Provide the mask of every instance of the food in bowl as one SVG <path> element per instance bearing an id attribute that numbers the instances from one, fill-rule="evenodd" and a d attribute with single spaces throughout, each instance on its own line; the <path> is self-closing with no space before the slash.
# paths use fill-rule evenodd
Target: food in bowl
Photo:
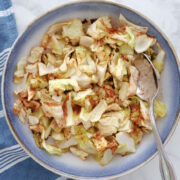
<path id="1" fill-rule="evenodd" d="M 159 73 L 163 72 L 164 64 L 165 52 L 155 38 L 151 37 L 147 34 L 148 28 L 139 26 L 130 22 L 120 13 L 119 22 L 119 27 L 115 28 L 111 23 L 111 18 L 106 16 L 93 20 L 86 20 L 82 21 L 78 18 L 67 21 L 54 24 L 50 26 L 42 38 L 41 45 L 33 48 L 28 56 L 20 59 L 14 74 L 14 83 L 17 83 L 17 88 L 14 92 L 17 98 L 13 109 L 23 123 L 27 123 L 33 134 L 36 144 L 51 154 L 60 155 L 64 152 L 70 152 L 84 160 L 91 154 L 102 166 L 108 164 L 112 159 L 114 154 L 127 155 L 136 151 L 136 147 L 141 141 L 144 134 L 152 131 L 152 129 L 149 117 L 148 102 L 142 100 L 136 94 L 138 81 L 140 73 L 134 65 L 136 61 L 143 58 L 142 52 L 146 53 L 152 61 Z M 156 99 L 154 104 L 154 108 L 156 116 L 163 117 L 167 114 L 166 107 L 160 100 Z M 156 45 L 156 50 L 151 46 Z"/>

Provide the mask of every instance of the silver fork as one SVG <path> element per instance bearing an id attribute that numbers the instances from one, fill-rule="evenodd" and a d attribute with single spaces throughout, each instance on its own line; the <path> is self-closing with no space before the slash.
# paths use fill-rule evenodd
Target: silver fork
<path id="1" fill-rule="evenodd" d="M 161 175 L 163 180 L 174 180 L 176 179 L 174 171 L 172 166 L 168 159 L 163 147 L 163 146 L 156 124 L 154 113 L 154 100 L 156 97 L 158 93 L 159 89 L 159 82 L 160 78 L 159 74 L 155 68 L 153 64 L 149 58 L 144 52 L 143 54 L 145 58 L 146 59 L 142 59 L 140 63 L 140 60 L 139 63 L 135 63 L 136 68 L 139 70 L 141 70 L 142 74 L 140 74 L 140 79 L 138 83 L 137 95 L 142 99 L 148 101 L 150 105 L 149 109 L 150 119 L 151 121 L 153 134 L 156 142 L 157 147 L 159 154 L 159 162 Z M 144 76 L 143 72 L 148 73 L 148 75 Z M 150 72 L 149 72 L 151 68 L 149 67 L 152 67 L 152 71 Z M 143 88 L 143 84 L 145 84 L 148 86 L 144 86 Z M 150 81 L 152 83 L 149 83 L 149 79 Z M 147 93 L 144 92 L 149 92 L 149 94 Z M 153 76 L 154 74 L 154 78 Z"/>

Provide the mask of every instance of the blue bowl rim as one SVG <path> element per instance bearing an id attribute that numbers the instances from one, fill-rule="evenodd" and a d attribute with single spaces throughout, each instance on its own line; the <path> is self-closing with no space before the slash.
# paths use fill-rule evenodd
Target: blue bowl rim
<path id="1" fill-rule="evenodd" d="M 8 116 L 6 109 L 4 97 L 4 90 L 5 74 L 10 55 L 14 48 L 16 44 L 23 34 L 27 31 L 29 27 L 44 16 L 50 13 L 68 5 L 76 4 L 77 3 L 90 2 L 104 3 L 113 5 L 121 7 L 129 10 L 141 16 L 151 24 L 161 33 L 163 37 L 167 42 L 176 60 L 176 62 L 178 66 L 179 73 L 180 75 L 180 62 L 174 48 L 172 44 L 164 32 L 150 19 L 140 12 L 134 9 L 122 4 L 108 0 L 75 0 L 77 1 L 62 4 L 50 10 L 38 17 L 33 20 L 24 30 L 17 38 L 13 44 L 11 49 L 6 60 L 2 76 L 1 89 L 2 101 L 3 109 L 7 123 L 11 131 L 11 132 L 16 140 L 28 155 L 36 162 L 48 170 L 52 171 L 52 172 L 57 174 L 68 178 L 78 179 L 94 179 L 91 177 L 87 177 L 77 176 L 59 171 L 42 161 L 37 157 L 29 151 L 29 150 L 23 143 L 16 133 L 11 123 L 11 121 L 9 117 Z M 125 172 L 119 174 L 106 177 L 100 177 L 95 179 L 101 179 L 103 180 L 117 178 L 126 175 L 135 171 L 139 169 L 151 161 L 158 153 L 156 149 L 156 152 L 150 157 L 145 161 L 137 166 Z M 174 124 L 169 134 L 165 140 L 164 144 L 165 146 L 174 133 L 179 121 L 180 117 L 180 106 L 178 112 L 178 113 Z"/>

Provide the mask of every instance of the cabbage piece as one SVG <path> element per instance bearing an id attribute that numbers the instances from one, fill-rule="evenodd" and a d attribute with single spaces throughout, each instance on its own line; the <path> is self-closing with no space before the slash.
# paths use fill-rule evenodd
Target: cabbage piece
<path id="1" fill-rule="evenodd" d="M 113 28 L 112 27 L 111 23 L 109 22 L 111 21 L 110 17 L 104 16 L 105 17 L 101 17 L 96 20 L 93 24 L 91 24 L 87 30 L 87 34 L 91 36 L 94 39 L 101 39 L 107 35 L 109 35 L 109 29 Z"/>
<path id="2" fill-rule="evenodd" d="M 25 67 L 27 63 L 27 58 L 26 57 L 22 57 L 19 61 L 17 65 L 17 68 L 15 72 L 14 73 L 14 82 L 16 83 L 20 83 L 23 77 L 24 77 L 25 71 Z"/>
<path id="3" fill-rule="evenodd" d="M 86 73 L 89 75 L 94 74 L 96 71 L 96 67 L 95 63 L 91 57 L 90 55 L 91 55 L 90 51 L 84 47 L 80 46 L 79 46 L 77 47 L 76 48 L 76 52 L 75 50 L 76 54 L 77 60 L 79 66 L 78 67 L 81 72 Z"/>
<path id="4" fill-rule="evenodd" d="M 34 140 L 36 144 L 39 148 L 42 148 L 42 141 L 40 133 L 34 133 L 33 136 Z"/>
<path id="5" fill-rule="evenodd" d="M 95 40 L 91 46 L 90 49 L 92 52 L 96 52 L 100 53 L 98 51 L 101 49 L 99 48 L 103 49 L 103 46 L 102 41 L 96 40 Z M 105 39 L 106 39 L 106 38 L 105 37 Z M 105 43 L 105 42 L 104 41 L 104 43 Z"/>
<path id="6" fill-rule="evenodd" d="M 114 45 L 120 46 L 124 43 L 128 43 L 129 39 L 129 37 L 127 33 L 122 33 L 119 31 L 120 32 L 116 32 L 110 35 L 109 36 L 109 37 L 105 39 L 105 43 L 107 43 L 111 45 L 112 47 L 112 43 Z M 116 46 L 113 47 L 115 48 Z"/>
<path id="7" fill-rule="evenodd" d="M 86 48 L 90 48 L 91 44 L 92 45 L 94 41 L 94 39 L 88 36 L 81 36 L 80 39 L 80 45 L 86 47 Z"/>
<path id="8" fill-rule="evenodd" d="M 65 122 L 66 120 L 66 125 L 67 127 L 80 123 L 79 114 L 80 114 L 80 110 L 81 110 L 79 106 L 75 105 L 73 106 L 71 102 L 72 102 L 72 99 L 71 94 L 70 92 L 66 99 L 63 105 L 64 117 Z"/>
<path id="9" fill-rule="evenodd" d="M 128 94 L 129 84 L 128 82 L 122 82 L 121 85 L 119 92 L 119 99 L 123 101 L 126 99 L 127 99 L 127 94 L 128 96 L 127 92 Z"/>
<path id="10" fill-rule="evenodd" d="M 113 157 L 112 150 L 110 149 L 109 149 L 105 150 L 105 151 L 102 158 L 99 162 L 101 166 L 102 165 L 103 166 L 108 164 L 109 162 L 110 164 L 110 160 L 111 161 Z"/>
<path id="11" fill-rule="evenodd" d="M 154 111 L 157 117 L 158 116 L 162 118 L 165 117 L 167 113 L 167 109 L 164 103 L 163 103 L 158 99 L 156 98 L 154 101 Z"/>
<path id="12" fill-rule="evenodd" d="M 129 85 L 127 93 L 127 96 L 134 96 L 136 94 L 138 81 L 139 77 L 139 71 L 135 68 L 137 67 L 131 66 L 130 65 L 129 69 L 131 76 L 130 75 Z"/>
<path id="13" fill-rule="evenodd" d="M 26 111 L 22 108 L 21 107 L 19 114 L 18 112 L 18 116 L 21 122 L 24 123 L 25 123 L 26 117 L 27 119 Z"/>
<path id="14" fill-rule="evenodd" d="M 125 63 L 120 57 L 117 61 L 116 65 L 115 62 L 111 61 L 113 62 L 110 62 L 109 67 L 111 74 L 118 80 L 122 81 L 123 77 L 123 76 L 127 74 L 127 71 Z"/>
<path id="15" fill-rule="evenodd" d="M 89 120 L 90 114 L 91 113 L 87 112 L 88 111 L 84 109 L 86 108 L 81 108 L 81 111 L 79 116 L 79 120 L 82 122 L 85 129 L 89 129 L 92 125 L 91 121 Z"/>
<path id="16" fill-rule="evenodd" d="M 127 154 L 127 145 L 125 144 L 123 145 L 119 145 L 115 152 L 117 154 L 123 155 L 122 156 Z"/>
<path id="17" fill-rule="evenodd" d="M 61 149 L 52 145 L 47 144 L 44 140 L 42 143 L 42 147 L 48 152 L 51 154 L 57 155 L 61 155 L 62 151 Z"/>
<path id="18" fill-rule="evenodd" d="M 48 86 L 48 82 L 46 78 L 47 77 L 41 76 L 43 77 L 36 76 L 35 78 L 31 78 L 30 81 L 30 85 L 33 89 L 36 88 L 41 88 L 42 89 Z"/>
<path id="19" fill-rule="evenodd" d="M 39 62 L 38 64 L 39 74 L 41 76 L 43 76 L 47 74 L 51 74 L 57 72 L 58 70 L 58 68 L 56 68 L 52 65 L 49 63 L 46 65 L 43 63 Z"/>
<path id="20" fill-rule="evenodd" d="M 75 52 L 77 59 L 78 65 L 83 65 L 87 64 L 87 56 L 89 55 L 90 51 L 88 51 L 88 49 L 82 46 L 78 46 L 75 48 Z"/>
<path id="21" fill-rule="evenodd" d="M 82 121 L 84 120 L 81 121 L 83 125 L 86 130 L 90 128 L 92 125 L 93 124 L 89 121 Z"/>
<path id="22" fill-rule="evenodd" d="M 42 109 L 46 116 L 49 117 L 54 117 L 56 121 L 58 126 L 64 126 L 65 124 L 64 120 L 63 122 L 62 119 L 64 116 L 63 109 L 62 111 L 62 106 L 56 103 L 46 102 L 42 102 Z"/>
<path id="23" fill-rule="evenodd" d="M 71 101 L 71 93 L 70 93 L 67 98 L 66 105 L 65 103 L 66 109 L 67 110 L 63 112 L 65 112 L 66 126 L 68 126 L 66 127 L 71 126 L 75 124 L 73 117 L 73 111 Z"/>
<path id="24" fill-rule="evenodd" d="M 132 48 L 136 47 L 135 46 L 135 38 L 133 33 L 131 29 L 130 27 L 129 29 L 128 25 L 125 30 L 125 32 L 121 33 L 123 32 L 119 31 L 109 34 L 109 35 L 110 36 L 105 38 L 105 43 L 109 43 L 107 44 L 113 45 L 118 44 L 116 45 L 120 46 L 125 43 L 126 44 L 127 44 Z"/>
<path id="25" fill-rule="evenodd" d="M 41 139 L 43 140 L 48 138 L 51 132 L 51 127 L 49 122 L 47 126 L 45 124 L 44 126 L 44 121 L 42 121 L 42 119 L 45 120 L 49 121 L 49 119 L 44 117 L 45 118 L 41 117 L 43 118 L 40 118 L 40 123 L 35 125 L 31 125 L 29 126 L 32 131 L 33 129 L 33 131 L 41 133 Z"/>
<path id="26" fill-rule="evenodd" d="M 42 125 L 38 124 L 34 125 L 30 125 L 29 127 L 32 131 L 37 133 L 41 133 L 41 139 L 44 139 L 44 127 Z"/>
<path id="27" fill-rule="evenodd" d="M 142 139 L 143 135 L 143 131 L 139 128 L 136 126 L 135 126 L 132 132 L 129 133 L 129 135 L 133 138 L 136 145 L 140 143 Z"/>
<path id="28" fill-rule="evenodd" d="M 118 132 L 120 133 L 116 134 L 116 141 L 117 141 L 119 145 L 126 145 L 126 148 L 124 152 L 122 153 L 128 153 L 135 152 L 136 148 L 135 150 L 135 143 L 134 141 L 127 133 L 123 132 Z"/>
<path id="29" fill-rule="evenodd" d="M 52 120 L 50 125 L 52 130 L 57 133 L 61 133 L 59 132 L 63 129 L 62 128 L 58 126 L 56 121 L 54 120 Z"/>
<path id="30" fill-rule="evenodd" d="M 53 139 L 59 141 L 65 140 L 64 139 L 64 134 L 62 133 L 57 133 L 54 131 L 53 130 L 52 134 L 51 134 Z"/>
<path id="31" fill-rule="evenodd" d="M 105 74 L 107 69 L 107 64 L 103 64 L 105 65 L 97 65 L 97 75 L 99 80 L 98 81 L 99 86 L 102 86 L 105 78 Z"/>
<path id="32" fill-rule="evenodd" d="M 51 126 L 49 126 L 49 127 L 45 129 L 44 134 L 44 135 L 43 139 L 47 139 L 48 138 L 50 134 L 52 129 L 51 130 Z"/>
<path id="33" fill-rule="evenodd" d="M 37 63 L 33 63 L 35 64 L 30 64 L 26 65 L 25 69 L 26 71 L 26 73 L 30 73 L 34 75 L 36 75 L 38 68 L 37 67 Z"/>
<path id="34" fill-rule="evenodd" d="M 67 72 L 67 63 L 65 59 L 64 60 L 59 69 L 60 69 L 60 71 L 64 73 Z"/>
<path id="35" fill-rule="evenodd" d="M 119 127 L 119 121 L 117 117 L 116 115 L 116 117 L 112 116 L 113 117 L 108 116 L 110 117 L 105 117 L 100 119 L 99 122 L 101 124 L 105 126 L 112 126 Z"/>
<path id="36" fill-rule="evenodd" d="M 62 32 L 62 28 L 63 26 L 68 24 L 68 22 L 62 22 L 64 23 L 60 23 L 54 24 L 50 26 L 49 26 L 48 30 L 44 35 L 42 39 L 41 44 L 46 50 L 47 46 L 48 48 L 52 48 L 52 44 L 54 48 L 55 47 L 52 43 L 52 41 L 51 41 L 53 37 L 57 32 L 58 36 L 60 32 L 61 33 Z"/>
<path id="37" fill-rule="evenodd" d="M 81 109 L 80 116 L 79 117 L 81 121 L 89 121 L 90 113 L 85 110 L 86 109 L 82 107 Z"/>
<path id="38" fill-rule="evenodd" d="M 29 123 L 30 125 L 34 125 L 39 123 L 39 119 L 37 117 L 29 115 L 28 118 Z"/>
<path id="39" fill-rule="evenodd" d="M 139 31 L 140 32 L 146 33 L 148 31 L 148 27 L 139 26 L 135 24 L 134 24 L 126 19 L 120 12 L 119 21 L 120 21 L 120 25 L 121 27 L 124 26 L 129 26 L 135 30 Z"/>
<path id="40" fill-rule="evenodd" d="M 27 90 L 28 94 L 28 101 L 29 101 L 34 98 L 34 97 L 36 94 L 36 90 L 35 90 L 30 87 L 29 86 Z"/>
<path id="41" fill-rule="evenodd" d="M 93 144 L 88 136 L 88 132 L 86 130 L 83 126 L 74 126 L 74 131 L 75 131 L 74 133 L 75 137 L 74 135 L 76 142 L 77 140 L 78 145 L 78 149 L 79 148 L 88 153 L 92 154 L 96 154 L 97 152 Z"/>
<path id="42" fill-rule="evenodd" d="M 43 47 L 35 47 L 33 48 L 32 49 L 30 55 L 27 59 L 28 62 L 31 63 L 35 63 L 36 61 L 40 61 L 41 60 L 41 56 L 44 50 Z"/>
<path id="43" fill-rule="evenodd" d="M 87 135 L 86 133 L 86 129 L 82 126 L 78 125 L 80 126 L 74 126 L 75 134 L 75 139 L 80 147 L 81 146 L 88 144 L 89 140 L 90 140 Z"/>
<path id="44" fill-rule="evenodd" d="M 52 49 L 52 52 L 59 55 L 62 55 L 63 51 L 63 47 L 64 48 L 66 43 L 65 40 L 61 39 L 58 39 L 60 38 L 56 35 L 52 35 L 48 45 L 49 48 Z"/>
<path id="45" fill-rule="evenodd" d="M 55 103 L 51 102 L 53 103 L 49 102 L 42 102 L 42 109 L 46 116 L 49 117 L 61 118 L 63 117 L 63 113 L 62 106 L 54 102 Z"/>
<path id="46" fill-rule="evenodd" d="M 93 155 L 97 154 L 97 152 L 92 142 L 89 140 L 87 144 L 80 145 L 79 148 L 86 152 L 90 154 L 94 154 Z"/>
<path id="47" fill-rule="evenodd" d="M 71 146 L 77 145 L 77 141 L 73 138 L 75 137 L 71 137 L 70 139 L 62 141 L 59 145 L 59 146 L 61 149 L 68 148 Z"/>
<path id="48" fill-rule="evenodd" d="M 19 114 L 21 109 L 23 108 L 23 104 L 22 104 L 21 100 L 17 99 L 14 104 L 13 106 L 13 110 L 14 114 Z"/>
<path id="49" fill-rule="evenodd" d="M 48 53 L 44 54 L 44 55 L 42 59 L 42 61 L 46 64 L 50 63 L 52 66 L 58 67 L 62 64 L 62 60 L 61 59 L 57 59 L 55 55 L 51 53 Z"/>
<path id="50" fill-rule="evenodd" d="M 136 47 L 135 46 L 135 38 L 133 33 L 131 29 L 132 28 L 126 27 L 126 32 L 128 35 L 128 40 L 127 44 L 132 48 Z"/>
<path id="51" fill-rule="evenodd" d="M 59 91 L 63 91 L 75 89 L 73 90 L 78 91 L 80 90 L 80 88 L 76 80 L 74 79 L 56 79 L 54 80 L 49 80 L 49 92 L 53 94 L 54 92 Z"/>
<path id="52" fill-rule="evenodd" d="M 100 119 L 102 115 L 105 111 L 107 107 L 107 104 L 105 100 L 101 100 L 97 106 L 92 110 L 90 114 L 89 119 L 91 122 L 96 122 L 100 120 L 98 119 Z"/>
<path id="53" fill-rule="evenodd" d="M 110 59 L 111 49 L 108 45 L 104 45 L 102 44 L 98 47 L 97 48 L 95 51 L 95 54 L 97 58 L 98 62 L 99 65 L 104 66 L 105 66 Z"/>
<path id="54" fill-rule="evenodd" d="M 90 65 L 79 65 L 79 69 L 80 71 L 89 75 L 91 75 L 95 73 L 95 69 L 92 69 Z"/>
<path id="55" fill-rule="evenodd" d="M 86 160 L 88 156 L 88 153 L 85 152 L 79 149 L 74 147 L 70 147 L 70 151 L 75 155 L 79 157 L 83 160 Z"/>
<path id="56" fill-rule="evenodd" d="M 59 31 L 62 31 L 62 28 L 63 26 L 68 24 L 68 22 L 64 22 L 60 23 L 57 23 L 50 26 L 49 27 L 47 33 L 47 34 L 51 35 L 55 34 Z"/>
<path id="57" fill-rule="evenodd" d="M 77 81 L 79 86 L 82 88 L 88 88 L 89 87 L 91 82 L 91 78 L 87 75 L 84 73 L 78 72 L 78 73 L 72 76 L 71 79 L 73 79 Z"/>
<path id="58" fill-rule="evenodd" d="M 38 111 L 40 107 L 40 102 L 34 100 L 28 101 L 24 99 L 23 101 L 24 107 L 25 110 L 29 110 L 28 109 L 32 112 L 33 112 L 33 113 Z"/>
<path id="59" fill-rule="evenodd" d="M 130 109 L 128 108 L 124 108 L 126 109 L 123 109 L 114 115 L 116 115 L 119 119 L 120 124 L 119 122 L 119 124 L 118 131 L 123 132 L 131 132 L 132 130 L 132 122 L 128 119 L 130 119 Z"/>
<path id="60" fill-rule="evenodd" d="M 132 123 L 127 117 L 124 121 L 123 125 L 121 125 L 118 129 L 118 131 L 123 132 L 128 132 L 128 133 L 132 131 Z"/>
<path id="61" fill-rule="evenodd" d="M 147 50 L 147 49 L 155 44 L 156 40 L 154 37 L 151 37 L 146 34 L 140 34 L 136 36 L 135 41 L 135 50 L 137 53 L 141 53 Z"/>
<path id="62" fill-rule="evenodd" d="M 40 123 L 46 129 L 51 125 L 51 121 L 50 118 L 48 118 L 42 114 L 42 117 L 40 112 L 38 113 L 38 112 L 36 112 L 37 114 L 36 117 L 38 117 L 40 119 Z M 35 113 L 33 113 L 33 116 Z M 52 128 L 52 126 L 51 127 Z M 42 111 L 42 110 L 41 110 Z M 42 113 L 43 113 L 43 112 Z"/>
<path id="63" fill-rule="evenodd" d="M 65 58 L 66 60 L 66 58 L 71 56 L 71 55 L 75 50 L 74 46 L 72 46 L 68 44 L 69 45 L 65 45 L 65 47 L 63 49 L 63 53 L 65 56 L 64 60 Z M 66 63 L 70 63 L 72 62 L 68 62 Z M 69 57 L 69 59 L 70 59 L 70 58 Z"/>
<path id="64" fill-rule="evenodd" d="M 86 90 L 75 93 L 74 94 L 73 101 L 74 103 L 79 105 L 82 106 L 86 103 L 85 102 L 86 98 L 95 94 L 92 89 L 86 89 Z"/>
<path id="65" fill-rule="evenodd" d="M 119 126 L 121 127 L 125 124 L 127 119 L 129 118 L 130 114 L 130 110 L 131 109 L 127 108 L 125 109 L 124 109 L 120 111 L 116 112 L 112 112 L 104 113 L 102 117 L 104 118 L 107 117 L 116 117 L 119 121 Z"/>
<path id="66" fill-rule="evenodd" d="M 123 45 L 119 47 L 119 52 L 122 54 L 130 55 L 134 55 L 134 51 L 133 48 L 132 48 L 127 44 L 123 44 Z"/>
<path id="67" fill-rule="evenodd" d="M 68 38 L 73 45 L 77 44 L 79 42 L 80 38 L 80 37 L 84 35 L 82 22 L 81 21 L 80 19 L 73 19 L 69 21 L 68 20 L 68 25 L 64 25 L 63 28 L 62 35 L 64 38 Z"/>
<path id="68" fill-rule="evenodd" d="M 53 95 L 52 98 L 53 100 L 60 104 L 61 104 L 63 96 L 61 95 L 62 96 Z"/>
<path id="69" fill-rule="evenodd" d="M 96 65 L 92 58 L 89 56 L 91 55 L 87 56 L 87 62 L 92 71 L 92 73 L 95 73 L 96 71 Z"/>
<path id="70" fill-rule="evenodd" d="M 152 126 L 150 121 L 149 112 L 149 108 L 147 103 L 143 101 L 140 101 L 140 111 L 142 115 L 143 119 L 139 122 L 141 126 L 145 127 L 145 129 L 150 130 L 152 130 Z"/>
<path id="71" fill-rule="evenodd" d="M 120 108 L 119 104 L 115 103 L 111 103 L 113 104 L 108 105 L 107 109 L 106 107 L 106 112 L 115 111 L 120 111 L 121 110 L 121 106 Z"/>
<path id="72" fill-rule="evenodd" d="M 72 127 L 67 127 L 63 129 L 62 128 L 64 135 L 65 139 L 67 140 L 71 138 L 74 134 L 72 129 L 74 128 Z"/>
<path id="73" fill-rule="evenodd" d="M 149 120 L 150 119 L 149 114 L 148 104 L 146 102 L 142 101 L 140 101 L 140 110 L 142 115 L 145 120 Z"/>
<path id="74" fill-rule="evenodd" d="M 119 119 L 116 117 L 115 117 L 111 116 L 113 117 L 108 117 L 102 118 L 100 119 L 98 125 L 98 129 L 99 129 L 101 134 L 105 136 L 109 136 L 117 132 L 117 130 L 119 126 Z"/>
<path id="75" fill-rule="evenodd" d="M 77 71 L 75 64 L 74 67 L 69 67 L 71 66 L 69 65 L 68 64 L 68 68 L 65 73 L 63 72 L 65 74 L 60 75 L 60 72 L 57 72 L 57 76 L 58 74 L 59 76 L 64 78 L 65 79 L 69 79 L 78 72 Z M 73 66 L 73 62 L 72 65 Z"/>
<path id="76" fill-rule="evenodd" d="M 165 52 L 161 47 L 159 43 L 157 43 L 158 49 L 158 53 L 156 57 L 152 62 L 153 62 L 153 64 L 159 73 L 161 73 L 164 69 L 164 62 L 166 53 Z"/>
<path id="77" fill-rule="evenodd" d="M 103 137 L 100 137 L 96 139 L 94 138 L 92 139 L 93 143 L 95 146 L 98 152 L 99 151 L 104 151 L 106 148 L 108 144 L 107 140 Z"/>
<path id="78" fill-rule="evenodd" d="M 84 107 L 85 111 L 90 112 L 91 111 L 93 107 L 91 103 L 89 98 L 87 98 L 86 100 L 85 98 Z"/>

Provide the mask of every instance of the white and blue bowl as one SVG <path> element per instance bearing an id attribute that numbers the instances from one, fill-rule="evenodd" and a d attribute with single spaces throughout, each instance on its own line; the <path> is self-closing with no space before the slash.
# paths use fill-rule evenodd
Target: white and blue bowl
<path id="1" fill-rule="evenodd" d="M 49 25 L 53 24 L 59 21 L 63 21 L 77 17 L 82 19 L 86 18 L 89 19 L 107 15 L 112 17 L 114 21 L 118 21 L 119 14 L 121 13 L 129 20 L 139 25 L 146 26 L 149 28 L 148 34 L 156 37 L 158 41 L 166 52 L 165 67 L 161 77 L 162 97 L 167 107 L 168 113 L 164 119 L 158 121 L 158 126 L 161 138 L 164 143 L 166 143 L 174 131 L 176 126 L 177 126 L 180 106 L 180 74 L 178 60 L 173 48 L 167 38 L 158 27 L 147 18 L 135 11 L 127 7 L 107 1 L 90 1 L 83 0 L 61 6 L 45 14 L 36 20 L 26 28 L 22 35 L 18 37 L 14 44 L 5 66 L 2 84 L 2 95 L 4 110 L 8 124 L 15 138 L 26 152 L 37 162 L 44 167 L 58 174 L 77 179 L 83 178 L 84 179 L 107 179 L 121 176 L 129 173 L 141 167 L 151 160 L 157 153 L 156 145 L 152 135 L 146 135 L 138 147 L 136 153 L 129 155 L 125 157 L 115 156 L 110 164 L 102 168 L 94 159 L 88 159 L 87 161 L 83 161 L 69 153 L 61 155 L 61 157 L 50 155 L 43 150 L 38 148 L 35 143 L 31 132 L 25 125 L 21 123 L 17 116 L 13 112 L 13 106 L 14 100 L 13 91 L 15 86 L 13 83 L 13 76 L 18 60 L 23 56 L 27 56 L 31 48 L 39 44 L 42 37 Z"/>

